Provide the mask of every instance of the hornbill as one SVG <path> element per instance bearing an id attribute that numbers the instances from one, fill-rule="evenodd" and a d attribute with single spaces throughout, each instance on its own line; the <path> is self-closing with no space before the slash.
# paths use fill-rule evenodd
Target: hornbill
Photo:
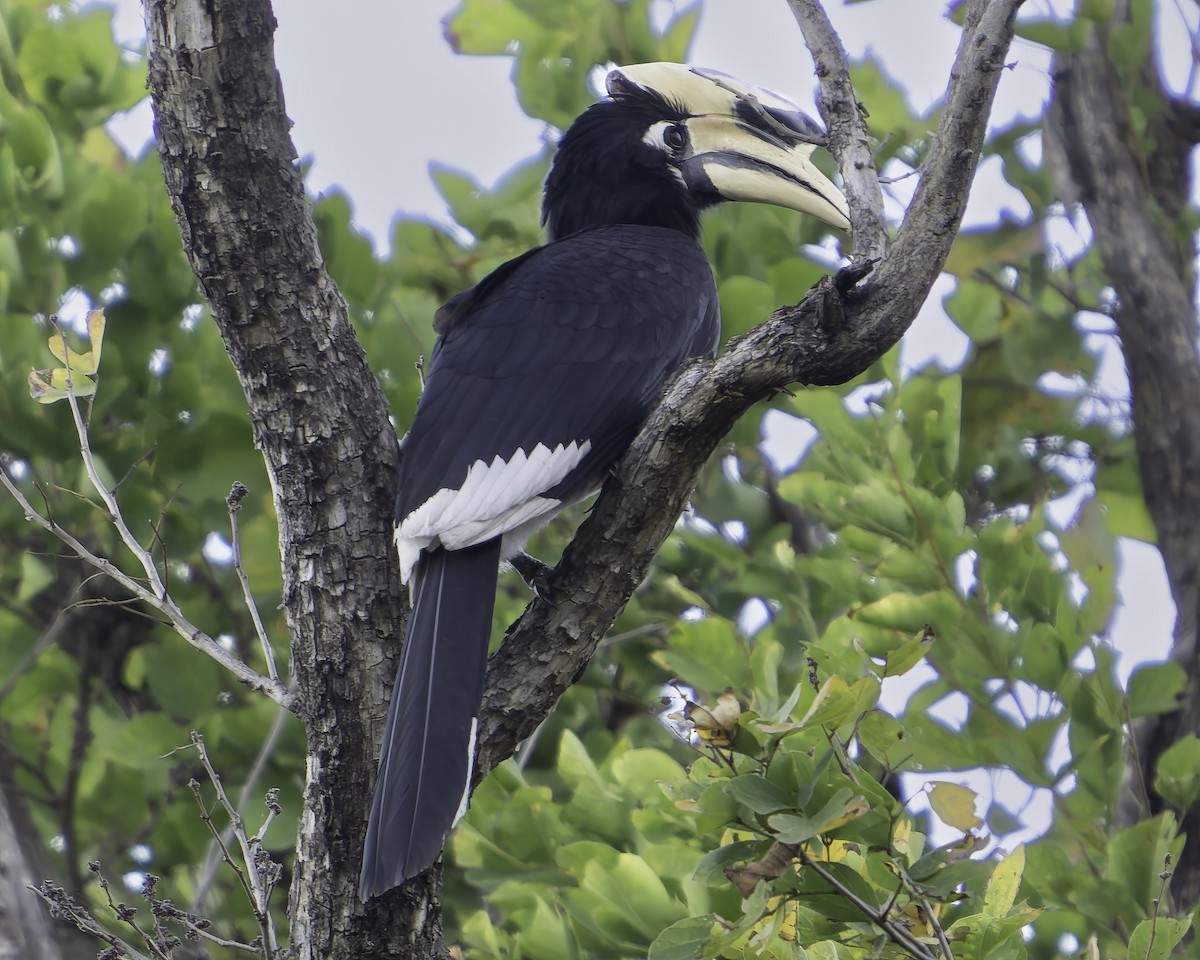
<path id="1" fill-rule="evenodd" d="M 398 678 L 387 719 L 361 872 L 360 893 L 364 901 L 429 868 L 467 806 L 499 564 L 518 553 L 527 537 L 566 506 L 596 493 L 643 423 L 671 373 L 686 359 L 715 353 L 720 312 L 712 270 L 699 244 L 701 211 L 723 200 L 761 201 L 807 213 L 845 231 L 850 225 L 843 195 L 809 160 L 824 136 L 820 127 L 788 101 L 717 72 L 657 62 L 612 70 L 605 80 L 608 96 L 588 108 L 562 135 L 544 188 L 543 215 L 549 242 L 509 261 L 440 309 L 433 323 L 438 336 L 411 428 L 401 444 L 395 538 L 403 581 L 411 586 L 412 605 Z"/>

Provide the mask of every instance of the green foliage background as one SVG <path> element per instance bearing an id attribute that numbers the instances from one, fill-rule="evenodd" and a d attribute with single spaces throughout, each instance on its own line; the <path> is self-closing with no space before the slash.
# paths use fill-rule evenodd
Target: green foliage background
<path id="1" fill-rule="evenodd" d="M 1105 637 L 1114 609 L 1115 537 L 1151 538 L 1126 419 L 1088 416 L 1095 366 L 1076 321 L 1080 311 L 1104 312 L 1104 279 L 1091 252 L 1065 266 L 1048 255 L 1036 221 L 964 234 L 947 268 L 958 282 L 943 306 L 972 344 L 958 369 L 926 368 L 901 378 L 896 351 L 853 383 L 777 397 L 769 407 L 812 423 L 820 435 L 799 465 L 780 476 L 760 450 L 762 409 L 744 418 L 706 473 L 687 517 L 586 674 L 523 752 L 484 783 L 451 846 L 447 885 L 448 938 L 474 959 L 864 957 L 897 952 L 861 912 L 812 868 L 791 869 L 743 899 L 722 868 L 762 856 L 775 841 L 797 844 L 841 885 L 932 944 L 932 912 L 961 958 L 1056 957 L 1068 933 L 1106 957 L 1164 957 L 1188 930 L 1194 905 L 1173 905 L 1159 873 L 1181 844 L 1171 809 L 1121 832 L 1114 827 L 1130 719 L 1171 708 L 1182 681 L 1174 666 L 1145 666 L 1121 689 Z M 235 480 L 251 488 L 241 513 L 246 566 L 281 662 L 287 658 L 271 497 L 236 380 L 183 257 L 154 152 L 129 159 L 114 144 L 103 124 L 144 97 L 144 66 L 116 49 L 105 10 L 51 12 L 46 0 L 3 0 L 0 24 L 0 452 L 21 468 L 25 491 L 95 550 L 129 561 L 85 484 L 67 408 L 32 404 L 24 381 L 30 368 L 47 366 L 48 316 L 71 288 L 106 306 L 110 326 L 91 421 L 91 440 L 134 528 L 163 555 L 175 597 L 198 624 L 262 666 L 231 570 L 204 559 L 205 537 L 228 526 L 224 499 Z M 198 772 L 191 753 L 172 753 L 196 727 L 235 794 L 255 759 L 278 708 L 247 693 L 164 628 L 95 630 L 90 576 L 0 498 L 0 744 L 44 838 L 67 837 L 62 875 L 80 881 L 83 861 L 100 859 L 109 875 L 150 868 L 186 903 L 209 841 L 185 783 Z M 457 228 L 398 218 L 385 257 L 353 228 L 349 200 L 335 193 L 313 205 L 330 271 L 350 303 L 361 338 L 402 426 L 420 391 L 413 361 L 432 347 L 431 315 L 441 302 L 540 239 L 537 208 L 547 152 L 515 168 L 493 191 L 448 168 L 434 172 Z M 593 99 L 586 81 L 594 63 L 685 59 L 698 8 L 682 8 L 661 33 L 650 26 L 649 0 L 464 0 L 448 31 L 461 53 L 511 56 L 516 94 L 528 114 L 561 128 Z M 785 211 L 739 205 L 710 216 L 704 240 L 718 277 L 727 337 L 800 297 L 827 268 L 797 252 L 821 239 L 820 227 Z M 1054 796 L 1049 830 L 1019 851 L 970 856 L 970 840 L 933 845 L 934 821 L 895 798 L 901 772 L 905 791 L 979 765 L 1007 771 Z M 884 160 L 919 165 L 934 116 L 916 116 L 869 60 L 853 74 Z M 661 722 L 659 698 L 672 688 L 711 708 L 728 687 L 746 711 L 731 747 L 713 748 Z M 304 762 L 302 731 L 287 721 L 254 796 L 278 786 L 284 811 L 266 839 L 282 860 L 289 858 Z M 987 148 L 1041 219 L 1055 200 L 1048 171 L 1016 148 L 1033 126 L 995 132 Z M 1193 740 L 1163 758 L 1157 788 L 1180 810 L 1200 797 Z M 205 906 L 224 936 L 251 938 L 255 929 L 231 877 L 221 873 Z M 1046 502 L 1071 488 L 1081 468 L 1094 468 L 1095 495 L 1065 531 L 1047 517 Z M 876 707 L 882 682 L 921 663 L 928 676 L 896 717 Z M 528 594 L 515 578 L 503 580 L 495 635 L 520 613 Z M 1028 27 L 1038 41 L 1067 46 L 1093 27 L 1086 8 L 1069 28 Z M 976 833 L 1013 831 L 1018 812 L 995 802 Z M 570 536 L 571 520 L 548 529 L 534 551 L 551 557 Z M 957 695 L 967 719 L 952 727 L 930 709 Z M 1148 31 L 1113 52 L 1133 65 L 1149 51 Z M 867 383 L 879 389 L 864 413 L 845 398 Z M 71 611 L 50 644 L 39 641 L 62 608 Z M 1048 372 L 1073 381 L 1073 393 L 1044 387 Z M 135 843 L 152 849 L 148 866 L 133 856 Z"/>

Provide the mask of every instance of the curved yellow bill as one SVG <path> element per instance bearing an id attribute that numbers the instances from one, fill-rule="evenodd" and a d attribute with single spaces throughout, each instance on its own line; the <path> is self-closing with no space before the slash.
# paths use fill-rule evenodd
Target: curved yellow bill
<path id="1" fill-rule="evenodd" d="M 752 86 L 721 72 L 671 63 L 644 63 L 610 71 L 605 84 L 611 97 L 651 96 L 664 99 L 683 112 L 690 139 L 688 156 L 678 165 L 690 189 L 713 192 L 726 200 L 763 202 L 807 213 L 837 228 L 850 230 L 849 209 L 841 190 L 810 160 L 815 148 L 825 144 L 823 129 L 790 101 L 770 91 Z"/>

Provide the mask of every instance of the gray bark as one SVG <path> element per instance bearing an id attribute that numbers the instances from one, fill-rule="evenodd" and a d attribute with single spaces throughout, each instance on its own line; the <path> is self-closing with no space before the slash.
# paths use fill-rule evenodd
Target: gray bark
<path id="1" fill-rule="evenodd" d="M 67 924 L 56 921 L 49 914 L 43 902 L 29 887 L 39 885 L 54 872 L 39 832 L 29 816 L 22 797 L 7 773 L 12 770 L 11 759 L 0 744 L 0 960 L 82 960 L 94 957 L 98 949 L 96 941 Z"/>
<path id="2" fill-rule="evenodd" d="M 385 401 L 348 322 L 346 305 L 325 271 L 295 160 L 272 50 L 273 15 L 268 0 L 147 0 L 150 81 L 159 150 L 183 242 L 245 390 L 251 421 L 274 485 L 299 714 L 308 731 L 308 782 L 290 904 L 292 948 L 297 958 L 446 957 L 436 896 L 438 869 L 362 907 L 354 894 L 372 773 L 405 610 L 390 542 L 394 448 Z M 676 378 L 550 580 L 556 606 L 533 601 L 490 665 L 481 734 L 481 774 L 509 755 L 583 669 L 676 521 L 704 460 L 737 418 L 756 401 L 792 382 L 837 383 L 859 374 L 897 342 L 924 300 L 957 231 L 1019 0 L 971 5 L 938 141 L 893 251 L 857 289 L 858 273 L 822 283 L 803 303 L 775 315 L 714 362 L 695 362 Z M 834 96 L 842 132 L 832 143 L 842 153 L 853 138 L 865 142 L 855 108 Z M 826 72 L 845 71 L 832 53 Z"/>
<path id="3" fill-rule="evenodd" d="M 1141 723 L 1120 819 L 1126 825 L 1160 809 L 1162 801 L 1145 793 L 1162 753 L 1186 734 L 1200 735 L 1200 651 L 1197 647 L 1197 627 L 1200 616 L 1200 381 L 1192 265 L 1195 254 L 1177 220 L 1192 194 L 1186 158 L 1199 138 L 1196 106 L 1173 100 L 1166 91 L 1153 63 L 1147 63 L 1138 82 L 1144 95 L 1156 102 L 1146 133 L 1138 134 L 1130 111 L 1132 102 L 1106 52 L 1108 29 L 1098 26 L 1085 51 L 1056 58 L 1054 99 L 1048 118 L 1048 141 L 1061 167 L 1060 184 L 1067 201 L 1081 203 L 1092 227 L 1095 244 L 1120 303 L 1115 315 L 1129 374 L 1136 445 L 1144 494 L 1155 528 L 1177 614 L 1172 656 L 1188 675 L 1188 689 L 1179 711 Z M 1171 888 L 1181 903 L 1200 902 L 1200 843 L 1187 843 Z M 1192 839 L 1200 834 L 1200 810 L 1185 811 L 1182 828 Z"/>
<path id="4" fill-rule="evenodd" d="M 20 839 L 23 833 L 27 838 L 36 834 L 21 829 L 11 808 L 6 784 L 0 784 L 0 960 L 20 960 L 27 957 L 42 957 L 46 960 L 60 960 L 62 954 L 51 930 L 52 921 L 40 902 L 27 887 L 40 883 L 43 878 L 27 858 Z"/>

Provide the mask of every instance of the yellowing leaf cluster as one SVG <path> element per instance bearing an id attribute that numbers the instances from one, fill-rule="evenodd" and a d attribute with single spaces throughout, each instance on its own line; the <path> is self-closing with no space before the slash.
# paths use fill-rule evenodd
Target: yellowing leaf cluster
<path id="1" fill-rule="evenodd" d="M 64 367 L 31 370 L 28 379 L 30 396 L 39 403 L 48 404 L 67 398 L 71 394 L 77 397 L 93 396 L 97 387 L 95 378 L 98 372 L 106 321 L 102 310 L 91 310 L 87 316 L 87 330 L 89 349 L 82 353 L 76 352 L 68 343 L 65 330 L 59 327 L 47 343 L 51 352 Z"/>

